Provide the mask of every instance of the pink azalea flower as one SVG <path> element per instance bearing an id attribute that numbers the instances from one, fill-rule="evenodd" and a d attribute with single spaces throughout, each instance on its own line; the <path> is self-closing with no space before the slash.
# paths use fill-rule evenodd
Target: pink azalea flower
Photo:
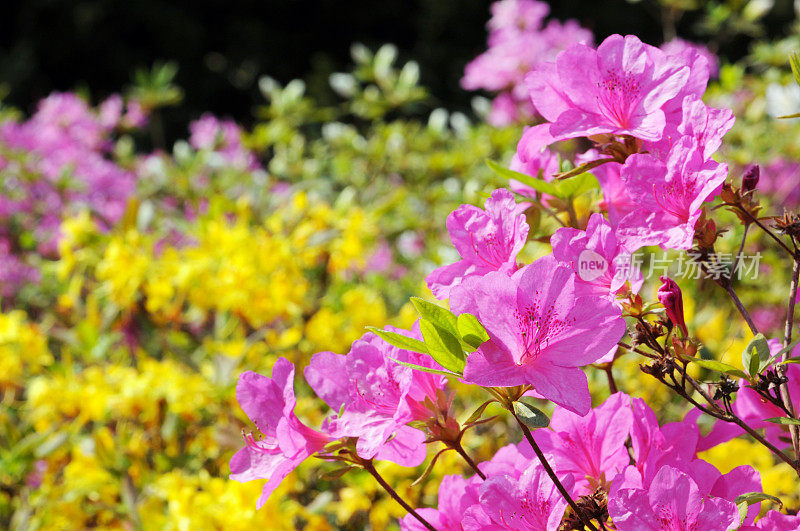
<path id="1" fill-rule="evenodd" d="M 243 170 L 251 170 L 258 169 L 259 165 L 255 155 L 246 148 L 242 142 L 242 131 L 236 123 L 230 120 L 220 120 L 207 112 L 199 119 L 190 124 L 190 134 L 189 142 L 194 148 L 216 152 L 221 155 L 226 163 Z"/>
<path id="2" fill-rule="evenodd" d="M 665 103 L 662 108 L 665 114 L 667 124 L 672 129 L 681 121 L 683 113 L 682 108 L 683 103 L 688 96 L 697 99 L 701 99 L 706 90 L 710 73 L 709 60 L 695 49 L 687 48 L 674 52 L 665 52 L 669 60 L 689 67 L 689 74 L 686 82 L 674 97 Z"/>
<path id="3" fill-rule="evenodd" d="M 576 274 L 576 295 L 594 295 L 614 299 L 616 295 L 624 286 L 630 280 L 632 290 L 637 293 L 644 280 L 640 271 L 632 266 L 630 259 L 631 251 L 625 247 L 623 242 L 618 241 L 613 229 L 601 214 L 595 213 L 590 218 L 585 231 L 567 227 L 558 229 L 550 240 L 553 251 L 553 257 L 559 262 L 569 266 Z"/>
<path id="4" fill-rule="evenodd" d="M 464 531 L 491 530 L 507 530 L 556 531 L 560 524 L 568 503 L 560 494 L 542 466 L 537 462 L 532 462 L 519 479 L 506 476 L 491 476 L 479 486 L 480 504 L 472 507 L 466 511 L 462 523 Z M 571 489 L 573 481 L 570 475 L 560 479 L 567 489 Z"/>
<path id="5" fill-rule="evenodd" d="M 541 63 L 526 79 L 530 95 L 538 112 L 549 121 L 549 132 L 555 140 L 603 134 L 616 135 L 629 135 L 642 140 L 656 141 L 660 139 L 666 123 L 665 115 L 661 107 L 676 96 L 689 77 L 689 67 L 677 58 L 668 56 L 656 48 L 644 44 L 635 36 L 611 35 L 596 50 L 584 44 L 572 44 L 557 56 L 555 63 Z"/>
<path id="6" fill-rule="evenodd" d="M 769 512 L 754 525 L 747 525 L 740 528 L 740 531 L 753 531 L 757 530 L 772 531 L 800 531 L 800 516 L 796 515 L 785 515 L 775 510 Z"/>
<path id="7" fill-rule="evenodd" d="M 561 22 L 554 20 L 542 25 L 550 7 L 545 3 L 532 0 L 503 0 L 492 5 L 492 17 L 489 23 L 490 34 L 488 39 L 489 49 L 467 64 L 461 83 L 463 88 L 470 90 L 482 89 L 499 93 L 492 104 L 492 110 L 486 120 L 493 125 L 502 126 L 528 119 L 535 114 L 524 83 L 524 76 L 542 61 L 550 61 L 568 45 L 577 42 L 590 43 L 593 39 L 591 32 L 582 28 L 574 21 Z"/>
<path id="8" fill-rule="evenodd" d="M 634 398 L 631 402 L 633 417 L 631 439 L 634 458 L 634 465 L 628 467 L 612 481 L 611 496 L 624 489 L 645 489 L 654 482 L 656 476 L 664 467 L 670 467 L 680 471 L 690 477 L 697 486 L 702 497 L 706 498 L 713 497 L 720 498 L 733 502 L 737 496 L 748 492 L 761 491 L 761 481 L 757 472 L 751 466 L 740 466 L 723 475 L 713 466 L 697 457 L 697 451 L 702 448 L 702 441 L 696 422 L 697 415 L 690 412 L 682 422 L 673 422 L 660 427 L 653 411 L 642 399 Z M 760 504 L 754 504 L 749 508 L 745 523 L 751 523 L 758 513 Z"/>
<path id="9" fill-rule="evenodd" d="M 722 144 L 722 139 L 733 126 L 735 119 L 730 109 L 718 109 L 709 107 L 700 99 L 693 95 L 689 95 L 682 101 L 682 106 L 678 107 L 681 119 L 679 123 L 669 123 L 662 138 L 659 142 L 645 143 L 646 150 L 662 159 L 667 158 L 673 145 L 684 137 L 690 137 L 694 139 L 701 150 L 704 159 L 709 160 Z"/>
<path id="10" fill-rule="evenodd" d="M 739 518 L 736 506 L 732 501 L 715 497 L 704 497 L 695 481 L 687 474 L 671 466 L 664 466 L 657 473 L 648 488 L 622 489 L 609 499 L 609 514 L 619 531 L 695 531 L 701 529 L 708 531 L 730 531 L 738 526 Z"/>
<path id="11" fill-rule="evenodd" d="M 426 455 L 423 432 L 406 426 L 409 421 L 427 419 L 431 413 L 423 404 L 426 397 L 435 402 L 437 390 L 446 387 L 445 377 L 411 369 L 398 364 L 396 360 L 432 367 L 436 364 L 429 357 L 392 346 L 373 334 L 369 333 L 354 343 L 346 356 L 323 352 L 314 355 L 304 373 L 307 381 L 318 395 L 336 412 L 344 408 L 344 413 L 335 421 L 337 437 L 358 437 L 356 448 L 360 457 L 391 460 L 403 466 L 415 466 L 422 462 Z"/>
<path id="12" fill-rule="evenodd" d="M 439 531 L 462 531 L 462 520 L 466 511 L 472 506 L 480 503 L 478 492 L 478 487 L 483 480 L 473 478 L 468 480 L 456 475 L 449 475 L 442 478 L 438 493 L 438 509 L 426 508 L 416 509 L 419 514 Z M 402 531 L 425 531 L 425 527 L 411 515 L 407 515 L 400 520 Z"/>
<path id="13" fill-rule="evenodd" d="M 660 49 L 668 55 L 695 54 L 701 56 L 707 63 L 710 76 L 716 78 L 719 73 L 719 58 L 705 46 L 701 44 L 687 41 L 677 37 L 661 45 Z"/>
<path id="14" fill-rule="evenodd" d="M 502 40 L 506 34 L 538 30 L 551 9 L 547 3 L 534 0 L 500 0 L 492 4 L 491 9 L 492 17 L 487 24 L 491 32 L 490 41 Z"/>
<path id="15" fill-rule="evenodd" d="M 702 204 L 715 196 L 727 175 L 727 166 L 704 158 L 702 149 L 693 138 L 684 137 L 670 149 L 668 158 L 663 161 L 650 154 L 636 154 L 629 157 L 622 169 L 622 177 L 632 198 L 639 204 L 639 209 L 629 214 L 619 222 L 618 232 L 634 247 L 660 244 L 663 249 L 689 249 L 692 245 L 695 225 L 701 214 Z"/>
<path id="16" fill-rule="evenodd" d="M 485 203 L 485 211 L 471 205 L 462 205 L 447 217 L 447 226 L 452 242 L 462 259 L 458 262 L 435 269 L 426 279 L 428 286 L 438 299 L 447 299 L 455 287 L 462 283 L 465 279 L 495 271 L 500 271 L 509 276 L 516 268 L 516 257 L 525 245 L 529 228 L 522 211 L 525 207 L 515 203 L 513 195 L 507 189 L 497 189 Z"/>
<path id="17" fill-rule="evenodd" d="M 624 334 L 625 324 L 618 309 L 606 298 L 588 296 L 576 297 L 575 276 L 570 268 L 559 265 L 550 257 L 544 257 L 519 270 L 511 277 L 501 272 L 493 272 L 481 277 L 468 277 L 451 295 L 451 307 L 455 313 L 473 313 L 487 329 L 490 339 L 475 352 L 468 356 L 464 372 L 464 381 L 484 386 L 503 386 L 532 385 L 542 396 L 572 411 L 582 415 L 589 411 L 591 402 L 586 377 L 579 367 L 592 363 L 607 353 Z"/>
<path id="18" fill-rule="evenodd" d="M 256 439 L 251 434 L 245 436 L 246 445 L 232 457 L 230 463 L 231 479 L 241 482 L 263 479 L 268 480 L 257 502 L 257 508 L 261 508 L 283 479 L 303 461 L 321 449 L 331 440 L 330 435 L 313 430 L 299 421 L 294 412 L 295 398 L 293 387 L 294 365 L 284 358 L 279 358 L 274 365 L 271 378 L 248 371 L 241 374 L 237 387 L 237 399 L 241 407 L 263 435 L 262 439 Z"/>
<path id="19" fill-rule="evenodd" d="M 610 397 L 600 406 L 591 410 L 586 416 L 582 417 L 558 407 L 551 417 L 549 430 L 536 430 L 533 435 L 543 451 L 552 456 L 551 465 L 560 473 L 571 473 L 575 481 L 575 495 L 591 494 L 598 486 L 603 486 L 629 465 L 630 458 L 625 443 L 629 435 L 633 421 L 633 415 L 630 405 L 630 397 L 623 393 L 616 393 Z"/>

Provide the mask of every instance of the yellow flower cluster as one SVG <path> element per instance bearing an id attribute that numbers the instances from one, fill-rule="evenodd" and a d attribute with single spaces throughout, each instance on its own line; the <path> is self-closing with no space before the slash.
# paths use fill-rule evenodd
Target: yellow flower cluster
<path id="1" fill-rule="evenodd" d="M 21 386 L 26 375 L 39 373 L 53 362 L 52 356 L 48 349 L 45 335 L 34 325 L 27 321 L 25 313 L 21 311 L 13 311 L 4 314 L 0 312 L 0 391 L 6 388 L 14 386 Z"/>
<path id="2" fill-rule="evenodd" d="M 67 419 L 74 426 L 93 422 L 97 423 L 112 420 L 133 419 L 144 425 L 155 425 L 165 413 L 161 408 L 162 400 L 168 412 L 187 422 L 196 422 L 202 409 L 215 403 L 217 399 L 213 388 L 203 375 L 188 371 L 186 367 L 172 360 L 159 360 L 143 357 L 136 368 L 115 364 L 89 366 L 82 370 L 63 372 L 51 372 L 33 379 L 29 382 L 26 409 L 28 418 L 37 431 L 49 431 Z"/>

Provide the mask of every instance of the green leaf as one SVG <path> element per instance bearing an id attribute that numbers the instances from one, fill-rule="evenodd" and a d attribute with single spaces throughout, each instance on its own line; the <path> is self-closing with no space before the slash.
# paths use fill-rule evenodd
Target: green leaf
<path id="1" fill-rule="evenodd" d="M 542 179 L 537 178 L 508 169 L 493 161 L 487 159 L 486 163 L 491 170 L 497 175 L 502 178 L 511 180 L 512 179 L 516 180 L 534 189 L 539 192 L 557 197 L 560 197 L 558 188 L 553 184 Z"/>
<path id="2" fill-rule="evenodd" d="M 424 354 L 429 354 L 425 344 L 421 341 L 397 333 L 384 330 L 369 326 L 366 328 L 377 335 L 386 342 L 392 345 L 402 349 Z"/>
<path id="3" fill-rule="evenodd" d="M 546 428 L 549 424 L 549 419 L 547 415 L 536 407 L 525 402 L 517 401 L 513 403 L 513 405 L 515 414 L 519 420 L 529 427 L 534 429 L 539 428 Z"/>
<path id="4" fill-rule="evenodd" d="M 754 376 L 758 375 L 768 363 L 770 356 L 769 346 L 764 335 L 759 333 L 747 344 L 742 354 L 742 363 L 749 375 Z"/>
<path id="5" fill-rule="evenodd" d="M 614 162 L 614 159 L 610 158 L 606 159 L 599 159 L 585 163 L 566 172 L 562 172 L 556 176 L 556 180 L 559 181 L 565 180 L 585 173 L 596 167 L 610 162 Z"/>
<path id="6" fill-rule="evenodd" d="M 684 360 L 693 362 L 702 367 L 710 370 L 746 379 L 750 378 L 745 372 L 725 363 L 714 360 L 709 360 L 687 356 L 681 356 Z"/>
<path id="7" fill-rule="evenodd" d="M 324 480 L 331 481 L 338 479 L 351 470 L 355 469 L 355 467 L 350 466 L 346 466 L 338 468 L 322 473 L 320 477 Z"/>
<path id="8" fill-rule="evenodd" d="M 796 346 L 800 343 L 800 338 L 798 338 L 788 346 L 781 349 L 776 353 L 772 355 L 770 359 L 766 365 L 768 367 L 787 353 L 793 351 Z M 800 359 L 800 356 L 795 358 L 789 358 L 779 364 L 788 363 L 798 363 L 789 361 L 789 360 L 794 359 Z"/>
<path id="9" fill-rule="evenodd" d="M 797 53 L 792 53 L 790 56 L 790 64 L 793 75 L 796 82 L 800 85 L 800 55 Z"/>
<path id="10" fill-rule="evenodd" d="M 412 297 L 410 300 L 417 311 L 421 319 L 424 319 L 448 332 L 457 338 L 460 337 L 457 324 L 457 317 L 450 311 L 436 304 L 417 297 Z"/>
<path id="11" fill-rule="evenodd" d="M 489 336 L 486 330 L 474 315 L 468 313 L 464 313 L 457 316 L 457 328 L 462 340 L 469 345 L 476 349 L 489 340 Z"/>
<path id="12" fill-rule="evenodd" d="M 766 501 L 770 501 L 776 503 L 781 508 L 783 505 L 782 501 L 777 497 L 760 492 L 750 492 L 740 495 L 735 498 L 735 502 L 740 518 L 740 525 L 747 516 L 748 508 L 752 505 Z"/>
<path id="13" fill-rule="evenodd" d="M 465 356 L 458 338 L 450 332 L 425 319 L 420 319 L 420 328 L 430 355 L 436 362 L 446 369 L 461 374 L 465 365 Z"/>
<path id="14" fill-rule="evenodd" d="M 436 453 L 424 471 L 411 485 L 413 487 L 417 485 L 426 480 L 432 471 L 438 459 L 442 454 L 451 449 L 452 448 L 446 447 Z"/>
<path id="15" fill-rule="evenodd" d="M 800 419 L 789 418 L 785 417 L 774 417 L 772 418 L 765 419 L 765 421 L 781 425 L 793 425 L 800 426 Z"/>
<path id="16" fill-rule="evenodd" d="M 469 424 L 478 420 L 482 415 L 485 410 L 491 403 L 496 402 L 495 398 L 486 401 L 482 404 L 472 413 L 468 419 L 463 422 L 463 424 Z"/>
<path id="17" fill-rule="evenodd" d="M 739 526 L 741 526 L 747 516 L 748 509 L 749 505 L 745 502 L 741 502 L 736 505 L 738 511 L 739 519 Z"/>
<path id="18" fill-rule="evenodd" d="M 571 179 L 556 183 L 561 196 L 567 198 L 578 196 L 593 189 L 600 189 L 600 184 L 596 177 L 590 173 L 582 173 Z"/>
<path id="19" fill-rule="evenodd" d="M 393 358 L 389 358 L 394 362 L 407 367 L 425 372 L 442 375 L 449 377 L 454 377 L 458 378 L 462 376 L 455 373 L 422 366 L 413 364 L 406 362 L 400 361 Z"/>

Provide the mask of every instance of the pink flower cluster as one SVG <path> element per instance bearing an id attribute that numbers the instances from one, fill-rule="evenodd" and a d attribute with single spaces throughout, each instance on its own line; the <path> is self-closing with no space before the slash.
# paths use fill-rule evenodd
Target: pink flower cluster
<path id="1" fill-rule="evenodd" d="M 717 195 L 728 173 L 727 166 L 711 158 L 734 121 L 731 110 L 708 108 L 701 100 L 710 75 L 709 60 L 694 47 L 683 47 L 668 53 L 643 43 L 635 36 L 611 35 L 596 49 L 584 44 L 572 44 L 551 62 L 542 63 L 525 77 L 531 100 L 546 122 L 526 130 L 518 146 L 516 168 L 526 173 L 528 168 L 551 168 L 553 155 L 547 147 L 558 141 L 584 137 L 593 142 L 597 149 L 588 152 L 578 162 L 601 163 L 596 169 L 605 197 L 605 205 L 615 231 L 630 251 L 649 245 L 660 245 L 664 248 L 687 249 L 691 247 L 696 223 L 700 216 L 702 204 Z"/>
<path id="2" fill-rule="evenodd" d="M 30 119 L 22 123 L 8 122 L 0 129 L 0 165 L 7 176 L 0 189 L 0 219 L 16 224 L 33 235 L 41 254 L 52 255 L 56 249 L 59 224 L 69 208 L 89 208 L 101 221 L 111 225 L 119 219 L 135 186 L 135 176 L 107 158 L 111 144 L 110 135 L 121 119 L 116 98 L 105 102 L 97 112 L 76 95 L 56 93 L 41 101 L 37 111 Z"/>
<path id="3" fill-rule="evenodd" d="M 0 294 L 11 298 L 23 284 L 38 281 L 38 271 L 27 264 L 20 249 L 35 246 L 37 253 L 46 257 L 56 255 L 60 223 L 64 217 L 80 209 L 88 209 L 103 226 L 110 227 L 120 218 L 135 187 L 136 178 L 134 174 L 114 163 L 109 157 L 112 146 L 112 133 L 117 127 L 127 128 L 140 126 L 146 118 L 137 102 L 129 102 L 126 109 L 121 98 L 113 95 L 94 110 L 76 95 L 69 93 L 55 93 L 40 102 L 35 114 L 25 122 L 6 121 L 0 129 L 0 170 L 4 174 L 0 184 Z M 25 243 L 19 240 L 24 233 Z"/>
<path id="4" fill-rule="evenodd" d="M 599 214 L 593 216 L 586 231 L 562 227 L 552 238 L 553 254 L 520 268 L 515 261 L 526 241 L 529 228 L 521 211 L 527 205 L 515 203 L 511 192 L 502 189 L 494 192 L 486 203 L 486 211 L 464 204 L 449 216 L 447 225 L 452 241 L 463 260 L 436 269 L 427 278 L 428 286 L 438 298 L 449 298 L 451 308 L 456 314 L 469 313 L 476 316 L 491 338 L 467 356 L 463 380 L 477 385 L 505 387 L 529 385 L 541 396 L 582 415 L 590 409 L 590 398 L 586 376 L 579 367 L 609 360 L 626 329 L 620 308 L 615 303 L 616 294 L 630 284 L 628 275 L 618 275 L 615 264 L 629 255 L 628 250 L 618 242 L 607 221 Z M 584 252 L 589 252 L 611 266 L 604 274 L 590 277 L 579 274 L 578 262 Z M 633 273 L 633 290 L 641 286 L 641 276 Z"/>
<path id="5" fill-rule="evenodd" d="M 524 84 L 524 74 L 541 62 L 552 60 L 556 54 L 570 44 L 576 42 L 591 43 L 593 39 L 592 33 L 573 20 L 564 23 L 554 20 L 544 23 L 550 7 L 545 3 L 534 0 L 501 0 L 491 5 L 492 17 L 488 24 L 490 32 L 488 40 L 489 49 L 467 64 L 461 83 L 466 90 L 484 90 L 500 93 L 495 97 L 487 121 L 496 126 L 503 126 L 534 116 L 534 110 L 530 104 Z"/>
<path id="6" fill-rule="evenodd" d="M 619 531 L 673 530 L 684 531 L 702 529 L 721 531 L 736 529 L 741 521 L 734 499 L 741 494 L 762 490 L 760 476 L 751 466 L 740 466 L 725 475 L 697 456 L 700 433 L 692 419 L 660 426 L 652 410 L 641 400 L 618 392 L 583 417 L 557 407 L 549 428 L 535 431 L 534 436 L 561 482 L 574 498 L 601 490 L 607 493 L 609 517 Z M 489 461 L 478 466 L 487 478 L 448 476 L 441 483 L 437 508 L 418 510 L 435 528 L 442 530 L 528 529 L 556 531 L 561 523 L 566 505 L 527 442 L 504 447 Z M 798 529 L 800 519 L 772 511 L 753 527 L 760 503 L 749 507 L 743 522 L 746 529 Z M 404 530 L 423 530 L 415 518 L 406 515 L 401 523 Z"/>
<path id="7" fill-rule="evenodd" d="M 243 145 L 242 138 L 242 131 L 238 125 L 231 120 L 221 120 L 207 112 L 199 119 L 190 124 L 190 135 L 189 142 L 195 149 L 213 152 L 219 155 L 224 165 L 242 170 L 253 170 L 259 168 L 259 164 L 254 154 Z"/>
<path id="8" fill-rule="evenodd" d="M 231 478 L 240 481 L 268 479 L 258 503 L 259 508 L 287 474 L 307 458 L 323 449 L 333 441 L 355 441 L 356 458 L 367 460 L 388 460 L 403 466 L 415 467 L 426 459 L 425 436 L 421 430 L 409 427 L 410 422 L 425 420 L 433 414 L 427 404 L 436 403 L 438 391 L 445 389 L 447 381 L 443 376 L 417 371 L 397 363 L 398 361 L 442 369 L 426 356 L 389 345 L 371 332 L 356 341 L 347 356 L 324 351 L 313 356 L 304 373 L 307 382 L 315 392 L 335 413 L 326 419 L 320 431 L 314 430 L 301 423 L 294 414 L 293 365 L 282 357 L 275 365 L 271 379 L 248 371 L 241 374 L 237 388 L 237 400 L 263 436 L 260 440 L 250 435 L 245 436 L 246 446 L 231 459 Z M 418 331 L 395 330 L 412 338 L 420 338 Z"/>

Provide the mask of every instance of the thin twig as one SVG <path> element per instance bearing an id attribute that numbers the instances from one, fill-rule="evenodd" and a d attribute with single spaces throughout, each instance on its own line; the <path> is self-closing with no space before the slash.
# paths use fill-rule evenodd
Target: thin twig
<path id="1" fill-rule="evenodd" d="M 542 451 L 534 439 L 529 429 L 517 416 L 513 410 L 513 406 L 508 405 L 508 408 L 516 420 L 523 432 L 527 440 L 532 447 L 537 457 L 543 466 L 546 472 L 562 496 L 576 515 L 584 525 L 593 531 L 598 531 L 596 527 L 590 521 L 577 506 L 575 502 L 562 484 L 549 464 Z"/>
<path id="2" fill-rule="evenodd" d="M 759 334 L 757 328 L 752 318 L 737 295 L 732 285 L 732 281 L 730 278 L 726 283 L 725 288 L 727 293 L 728 293 L 737 309 L 747 323 L 753 335 Z"/>
<path id="3" fill-rule="evenodd" d="M 554 219 L 563 227 L 569 226 L 562 220 L 558 216 L 555 212 L 544 204 L 542 200 L 535 198 L 534 200 L 540 208 L 548 214 Z"/>
<path id="4" fill-rule="evenodd" d="M 744 230 L 741 243 L 738 251 L 735 257 L 732 267 L 731 272 L 731 276 L 730 281 L 733 282 L 733 275 L 737 272 L 739 263 L 743 252 L 750 224 L 744 224 Z"/>
<path id="5" fill-rule="evenodd" d="M 603 367 L 603 370 L 606 374 L 611 394 L 614 394 L 618 392 L 618 387 L 614 378 L 612 368 L 612 364 L 608 363 L 607 366 Z"/>
<path id="6" fill-rule="evenodd" d="M 792 338 L 792 331 L 794 320 L 795 307 L 797 299 L 798 282 L 800 278 L 800 254 L 796 250 L 793 262 L 792 275 L 784 332 L 783 348 L 787 347 L 791 344 Z M 800 462 L 800 427 L 790 424 L 789 428 L 792 444 L 796 459 Z M 780 385 L 780 394 L 789 412 L 791 417 L 795 417 L 795 411 L 788 388 L 788 381 Z M 787 365 L 778 365 L 778 371 L 781 376 L 786 376 Z M 782 356 L 781 362 L 786 360 L 791 354 L 787 351 Z M 794 245 L 794 237 L 792 241 Z"/>
<path id="7" fill-rule="evenodd" d="M 748 211 L 739 205 L 728 204 L 731 206 L 737 207 L 740 211 L 744 212 L 750 219 L 766 233 L 771 237 L 788 253 L 792 256 L 794 256 L 794 252 L 777 236 Z"/>
<path id="8" fill-rule="evenodd" d="M 391 497 L 399 504 L 410 514 L 415 518 L 427 529 L 431 531 L 437 531 L 435 527 L 434 527 L 410 506 L 382 477 L 377 471 L 371 461 L 365 461 L 362 465 L 367 472 L 369 472 Z"/>
<path id="9" fill-rule="evenodd" d="M 485 480 L 486 476 L 479 468 L 472 458 L 467 454 L 462 445 L 459 442 L 450 446 L 467 462 L 467 463 L 475 472 L 481 479 Z"/>

